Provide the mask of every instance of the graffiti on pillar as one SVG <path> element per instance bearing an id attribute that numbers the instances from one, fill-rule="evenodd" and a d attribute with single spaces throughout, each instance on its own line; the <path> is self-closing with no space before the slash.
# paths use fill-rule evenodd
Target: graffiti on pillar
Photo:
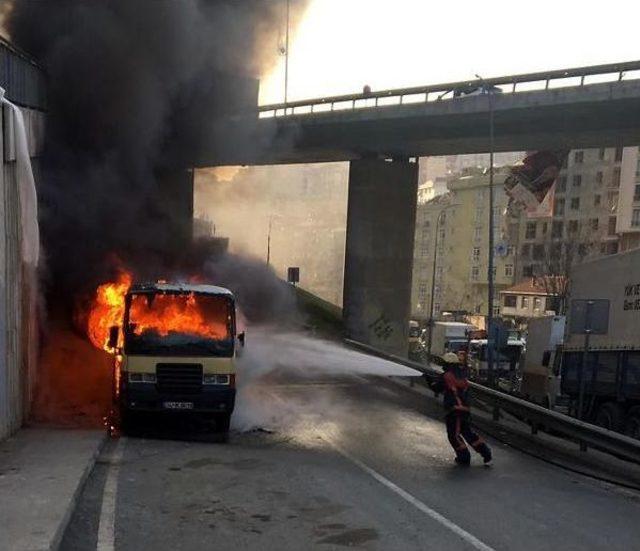
<path id="1" fill-rule="evenodd" d="M 377 338 L 381 340 L 386 341 L 390 338 L 393 333 L 393 328 L 389 319 L 388 320 L 383 312 L 376 320 L 369 324 L 368 328 L 375 334 Z"/>

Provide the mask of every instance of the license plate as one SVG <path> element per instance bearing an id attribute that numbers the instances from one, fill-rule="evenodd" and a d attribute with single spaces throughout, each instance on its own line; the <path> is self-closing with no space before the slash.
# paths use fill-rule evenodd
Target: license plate
<path id="1" fill-rule="evenodd" d="M 194 408 L 193 402 L 163 402 L 163 409 L 186 410 L 190 410 Z"/>

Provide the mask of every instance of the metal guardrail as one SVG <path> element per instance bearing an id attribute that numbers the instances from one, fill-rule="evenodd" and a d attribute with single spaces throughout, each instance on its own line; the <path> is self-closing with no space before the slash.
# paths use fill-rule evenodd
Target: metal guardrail
<path id="1" fill-rule="evenodd" d="M 502 392 L 471 382 L 472 396 L 493 408 L 495 419 L 498 412 L 502 410 L 530 422 L 534 433 L 539 429 L 545 429 L 549 431 L 569 438 L 576 441 L 584 451 L 588 446 L 640 464 L 640 441 L 626 436 L 539 406 Z M 427 379 L 434 380 L 440 376 L 440 372 L 428 366 L 388 353 L 376 348 L 348 339 L 344 339 L 346 344 L 361 351 L 414 369 L 422 373 Z"/>
<path id="2" fill-rule="evenodd" d="M 516 93 L 550 89 L 569 86 L 586 86 L 607 82 L 640 79 L 640 61 L 627 62 L 523 74 L 495 78 L 479 79 L 440 84 L 343 95 L 259 106 L 258 110 L 260 118 L 306 115 L 343 110 L 354 110 L 362 108 L 374 108 L 392 105 L 398 105 L 457 99 L 454 94 L 458 91 L 463 94 L 486 87 L 499 88 L 501 93 Z"/>

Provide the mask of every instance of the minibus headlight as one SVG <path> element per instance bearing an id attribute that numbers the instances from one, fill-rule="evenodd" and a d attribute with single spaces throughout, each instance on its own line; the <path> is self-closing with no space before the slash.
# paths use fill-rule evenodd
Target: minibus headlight
<path id="1" fill-rule="evenodd" d="M 140 382 L 149 383 L 157 383 L 156 373 L 140 373 L 130 372 L 128 375 L 128 381 L 131 383 L 142 383 Z"/>
<path id="2" fill-rule="evenodd" d="M 208 385 L 230 385 L 230 376 L 227 374 L 205 374 L 203 377 L 203 384 Z"/>

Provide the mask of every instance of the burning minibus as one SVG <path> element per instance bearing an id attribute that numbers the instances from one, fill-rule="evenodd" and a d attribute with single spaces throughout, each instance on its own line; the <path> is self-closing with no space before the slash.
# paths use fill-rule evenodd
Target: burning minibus
<path id="1" fill-rule="evenodd" d="M 137 414 L 143 412 L 170 412 L 174 414 L 189 412 L 203 415 L 213 421 L 218 431 L 227 433 L 235 402 L 235 359 L 244 343 L 244 332 L 237 333 L 235 299 L 233 294 L 225 288 L 207 285 L 155 283 L 131 285 L 125 296 L 122 324 L 110 327 L 108 347 L 115 351 L 117 365 L 114 380 L 114 395 L 121 427 L 126 431 Z"/>

